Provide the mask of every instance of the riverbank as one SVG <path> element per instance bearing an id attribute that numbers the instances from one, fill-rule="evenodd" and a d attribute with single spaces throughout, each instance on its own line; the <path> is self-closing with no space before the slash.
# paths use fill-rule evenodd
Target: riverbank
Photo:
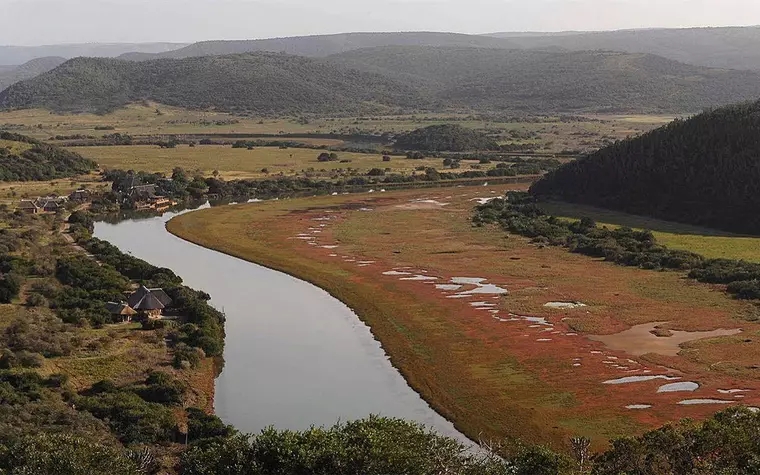
<path id="1" fill-rule="evenodd" d="M 744 355 L 730 365 L 711 366 L 730 359 L 747 334 L 757 331 L 757 325 L 739 319 L 747 307 L 701 285 L 685 284 L 676 273 L 656 273 L 620 268 L 575 255 L 538 248 L 517 237 L 506 237 L 499 229 L 472 227 L 470 220 L 475 201 L 504 191 L 496 186 L 424 190 L 357 196 L 325 197 L 226 207 L 182 216 L 168 223 L 169 232 L 193 242 L 297 276 L 325 289 L 357 311 L 407 380 L 434 408 L 470 437 L 511 437 L 563 447 L 569 435 L 589 435 L 599 447 L 610 439 L 684 417 L 702 418 L 715 411 L 716 406 L 677 403 L 700 396 L 725 399 L 718 390 L 754 389 L 759 383 Z M 662 321 L 665 314 L 676 330 L 713 330 L 713 326 L 744 329 L 741 335 L 688 342 L 677 356 L 653 353 L 634 358 L 621 351 L 611 350 L 583 335 L 618 333 L 635 324 Z M 699 382 L 696 392 L 659 392 L 655 375 Z M 455 277 L 470 277 L 509 291 L 508 295 L 488 293 L 488 287 L 451 282 Z M 629 375 L 644 376 L 638 383 L 602 384 Z M 758 403 L 754 391 L 728 401 Z M 545 304 L 583 301 L 585 306 Z"/>

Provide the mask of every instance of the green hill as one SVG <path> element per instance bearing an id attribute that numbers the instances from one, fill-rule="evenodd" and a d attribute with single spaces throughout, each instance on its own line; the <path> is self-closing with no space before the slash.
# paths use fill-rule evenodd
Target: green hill
<path id="1" fill-rule="evenodd" d="M 32 78 L 49 71 L 57 67 L 66 61 L 63 57 L 44 57 L 32 60 L 20 66 L 6 67 L 0 70 L 0 91 L 15 83 Z"/>
<path id="2" fill-rule="evenodd" d="M 86 174 L 95 169 L 97 164 L 76 153 L 40 142 L 32 138 L 7 132 L 0 132 L 0 181 L 39 181 L 69 177 Z"/>
<path id="3" fill-rule="evenodd" d="M 609 50 L 634 53 L 648 53 L 691 64 L 719 68 L 760 70 L 760 27 L 724 27 L 716 28 L 662 29 L 627 30 L 600 32 L 568 32 L 557 34 L 498 33 L 490 36 L 504 39 L 521 48 L 541 48 L 557 47 L 569 50 Z"/>
<path id="4" fill-rule="evenodd" d="M 451 151 L 456 152 L 480 150 L 494 150 L 499 148 L 496 141 L 482 133 L 456 124 L 445 124 L 425 127 L 397 136 L 394 147 L 401 150 L 420 151 Z"/>
<path id="5" fill-rule="evenodd" d="M 423 90 L 440 106 L 454 106 L 484 109 L 506 109 L 544 112 L 548 111 L 697 112 L 707 107 L 713 107 L 760 97 L 760 74 L 754 72 L 713 69 L 683 64 L 652 55 L 605 52 L 563 52 L 462 48 L 404 47 L 395 46 L 352 51 L 327 58 L 336 64 L 399 79 Z"/>
<path id="6" fill-rule="evenodd" d="M 549 174 L 530 189 L 532 194 L 681 222 L 707 226 L 743 233 L 760 234 L 760 102 L 731 106 L 704 113 L 685 121 L 679 120 L 640 137 L 622 141 L 575 162 L 568 164 Z"/>
<path id="7" fill-rule="evenodd" d="M 431 110 L 500 110 L 539 113 L 556 112 L 693 113 L 703 109 L 760 97 L 760 72 L 721 70 L 687 65 L 652 55 L 605 52 L 559 52 L 460 47 L 390 46 L 357 50 L 319 59 L 275 53 L 256 53 L 155 60 L 139 62 L 109 59 L 77 58 L 31 80 L 17 83 L 0 93 L 0 109 L 41 107 L 58 111 L 109 111 L 135 101 L 148 100 L 186 108 L 213 108 L 224 111 L 287 114 L 309 113 L 328 114 Z"/>
<path id="8" fill-rule="evenodd" d="M 215 108 L 228 111 L 254 111 L 260 113 L 297 113 L 306 112 L 325 113 L 358 112 L 365 110 L 385 110 L 402 105 L 419 105 L 421 100 L 417 92 L 398 82 L 376 75 L 356 71 L 306 58 L 272 53 L 253 53 L 242 55 L 205 57 L 178 60 L 159 60 L 136 62 L 108 59 L 76 58 L 41 76 L 12 86 L 0 93 L 0 109 L 40 107 L 60 111 L 107 111 L 139 100 L 150 100 L 175 106 L 191 108 Z"/>

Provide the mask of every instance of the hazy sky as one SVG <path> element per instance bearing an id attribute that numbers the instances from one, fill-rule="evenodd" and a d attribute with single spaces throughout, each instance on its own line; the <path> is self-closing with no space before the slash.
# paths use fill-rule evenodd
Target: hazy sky
<path id="1" fill-rule="evenodd" d="M 747 25 L 760 24 L 760 0 L 0 0 L 0 44 L 29 45 L 81 42 L 127 42 L 170 41 L 189 42 L 207 39 L 245 39 L 354 31 L 450 31 L 468 33 L 515 31 L 601 30 L 630 28 Z"/>

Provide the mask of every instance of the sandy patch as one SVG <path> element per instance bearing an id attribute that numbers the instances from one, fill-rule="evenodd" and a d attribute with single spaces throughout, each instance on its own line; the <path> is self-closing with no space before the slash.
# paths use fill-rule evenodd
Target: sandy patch
<path id="1" fill-rule="evenodd" d="M 731 404 L 736 401 L 730 401 L 714 399 L 691 399 L 689 400 L 683 400 L 678 402 L 679 405 L 695 405 L 716 404 Z"/>
<path id="2" fill-rule="evenodd" d="M 544 305 L 544 307 L 554 309 L 574 309 L 578 308 L 587 307 L 587 305 L 580 302 L 549 302 Z"/>
<path id="3" fill-rule="evenodd" d="M 409 210 L 421 210 L 440 209 L 450 204 L 451 203 L 444 203 L 434 200 L 426 199 L 428 200 L 413 200 L 408 203 L 397 205 L 394 207 L 398 209 Z"/>
<path id="4" fill-rule="evenodd" d="M 612 335 L 592 335 L 588 337 L 592 340 L 601 342 L 611 349 L 623 351 L 636 356 L 640 356 L 649 353 L 654 353 L 667 356 L 677 356 L 681 349 L 680 344 L 701 339 L 735 335 L 741 333 L 740 329 L 727 330 L 723 329 L 705 332 L 672 331 L 672 336 L 666 337 L 659 337 L 651 333 L 656 327 L 663 325 L 667 322 L 656 322 L 632 327 L 628 330 Z"/>
<path id="5" fill-rule="evenodd" d="M 390 276 L 402 276 L 411 275 L 411 273 L 409 272 L 390 270 L 392 271 L 389 271 L 383 272 L 383 275 Z"/>
<path id="6" fill-rule="evenodd" d="M 635 404 L 631 405 L 625 406 L 626 409 L 635 410 L 642 410 L 651 408 L 653 406 L 646 404 Z"/>

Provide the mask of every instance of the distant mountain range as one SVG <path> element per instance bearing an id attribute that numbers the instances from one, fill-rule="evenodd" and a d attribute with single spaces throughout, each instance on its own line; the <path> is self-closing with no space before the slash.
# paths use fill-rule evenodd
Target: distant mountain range
<path id="1" fill-rule="evenodd" d="M 294 55 L 319 58 L 359 49 L 383 46 L 433 46 L 440 47 L 447 46 L 497 48 L 518 48 L 518 45 L 507 40 L 484 36 L 449 33 L 423 32 L 397 32 L 395 33 L 350 33 L 330 35 L 291 37 L 254 40 L 232 41 L 206 41 L 192 44 L 183 48 L 156 54 L 124 54 L 119 59 L 134 60 L 142 60 L 166 58 L 179 59 L 212 55 L 223 55 L 262 51 L 271 52 L 280 52 Z"/>
<path id="2" fill-rule="evenodd" d="M 83 56 L 88 57 L 115 57 L 129 52 L 148 53 L 159 53 L 184 47 L 186 43 L 118 43 L 114 44 L 96 43 L 89 43 L 85 44 L 72 44 L 37 46 L 0 46 L 0 65 L 13 66 L 24 64 L 34 59 L 48 57 L 61 57 L 67 59 Z"/>
<path id="3" fill-rule="evenodd" d="M 308 113 L 327 114 L 398 110 L 496 110 L 538 112 L 654 112 L 687 113 L 711 107 L 760 97 L 760 72 L 713 69 L 688 65 L 651 55 L 608 52 L 558 52 L 459 47 L 392 46 L 357 50 L 322 58 L 309 58 L 278 53 L 258 53 L 154 60 L 139 62 L 111 59 L 77 58 L 35 78 L 15 84 L 0 93 L 0 108 L 40 107 L 62 111 L 108 111 L 134 101 L 149 100 L 176 106 L 262 113 Z"/>
<path id="4" fill-rule="evenodd" d="M 636 53 L 648 53 L 690 64 L 718 68 L 760 70 L 760 27 L 746 27 L 626 30 L 602 32 L 569 32 L 550 34 L 497 33 L 490 36 L 508 41 L 516 47 L 529 49 L 558 48 L 575 51 L 600 49 Z"/>
<path id="5" fill-rule="evenodd" d="M 332 35 L 293 37 L 242 41 L 204 41 L 181 48 L 154 54 L 124 54 L 121 59 L 142 60 L 164 58 L 176 59 L 199 56 L 235 54 L 257 51 L 271 51 L 311 57 L 324 57 L 364 48 L 388 46 L 480 47 L 484 48 L 562 50 L 579 51 L 601 50 L 652 54 L 685 63 L 717 68 L 760 70 L 760 27 L 730 27 L 720 28 L 622 30 L 606 32 L 516 33 L 497 33 L 487 36 L 426 32 L 377 33 L 351 33 Z"/>

